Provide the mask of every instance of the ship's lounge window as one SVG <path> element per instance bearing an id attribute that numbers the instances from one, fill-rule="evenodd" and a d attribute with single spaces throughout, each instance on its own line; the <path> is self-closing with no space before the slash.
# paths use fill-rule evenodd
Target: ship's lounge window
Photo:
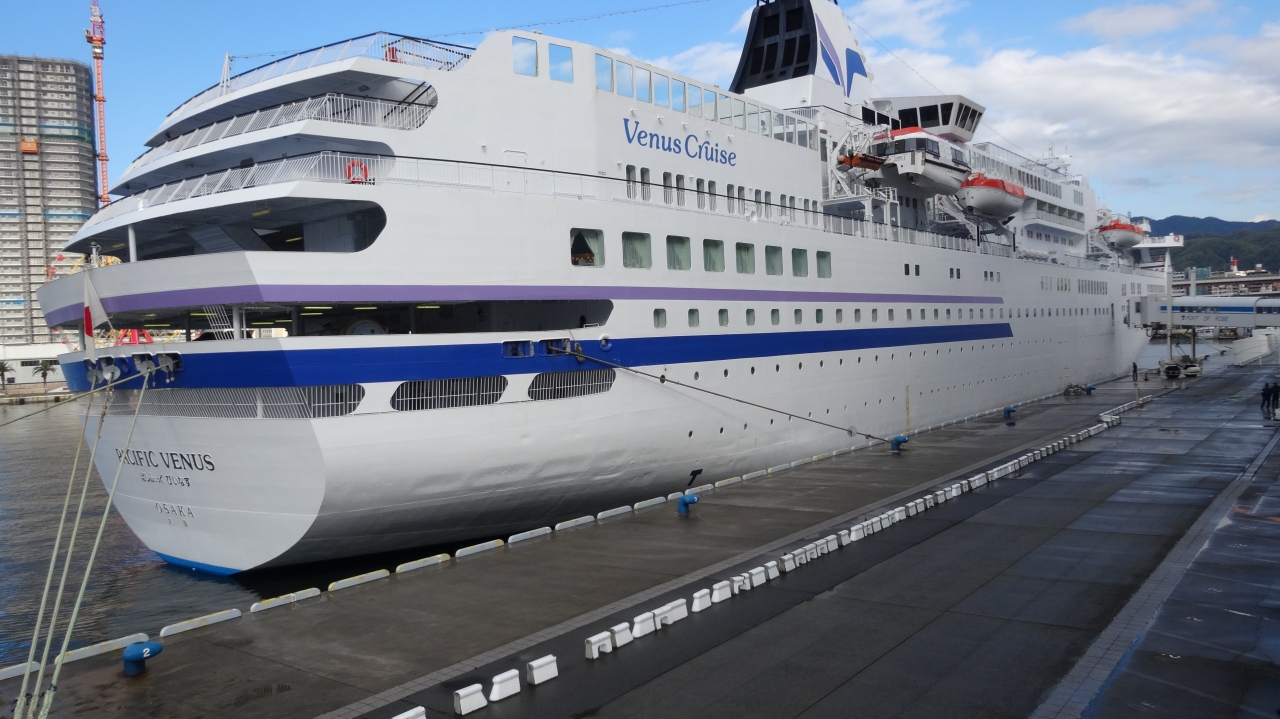
<path id="1" fill-rule="evenodd" d="M 667 262 L 667 268 L 671 270 L 691 270 L 691 256 L 690 241 L 688 237 L 674 236 L 667 236 L 666 240 Z"/>
<path id="2" fill-rule="evenodd" d="M 950 125 L 954 103 L 943 103 L 940 105 L 941 111 L 941 125 Z"/>
<path id="3" fill-rule="evenodd" d="M 809 126 L 807 122 L 803 121 L 797 121 L 797 144 L 806 147 L 808 146 Z"/>
<path id="4" fill-rule="evenodd" d="M 759 132 L 763 137 L 767 138 L 772 135 L 772 122 L 771 124 L 772 113 L 766 108 L 760 108 L 759 121 Z"/>
<path id="5" fill-rule="evenodd" d="M 549 43 L 548 49 L 550 78 L 555 81 L 568 82 L 573 82 L 573 62 L 572 49 L 568 47 Z"/>
<path id="6" fill-rule="evenodd" d="M 899 117 L 902 127 L 919 127 L 919 122 L 918 113 L 916 108 L 905 109 L 899 110 Z"/>
<path id="7" fill-rule="evenodd" d="M 665 309 L 655 309 L 653 315 L 654 327 L 659 329 L 667 327 L 667 314 Z"/>
<path id="8" fill-rule="evenodd" d="M 703 246 L 704 270 L 708 272 L 725 272 L 724 245 L 722 241 L 709 239 L 704 239 Z"/>
<path id="9" fill-rule="evenodd" d="M 736 269 L 739 274 L 754 274 L 756 267 L 754 251 L 754 245 L 749 243 L 736 243 L 735 249 L 736 261 Z"/>
<path id="10" fill-rule="evenodd" d="M 746 129 L 746 118 L 745 114 L 746 108 L 744 100 L 734 98 L 732 103 L 733 105 L 733 126 L 740 129 Z"/>
<path id="11" fill-rule="evenodd" d="M 635 99 L 642 102 L 652 102 L 651 81 L 651 74 L 649 70 L 637 67 L 635 70 Z"/>
<path id="12" fill-rule="evenodd" d="M 792 258 L 793 277 L 808 277 L 808 255 L 807 250 L 793 248 L 791 252 Z"/>
<path id="13" fill-rule="evenodd" d="M 729 311 L 726 309 L 718 309 L 718 321 L 720 326 L 728 326 L 729 322 Z"/>
<path id="14" fill-rule="evenodd" d="M 760 110 L 758 106 L 753 104 L 747 104 L 747 128 L 750 133 L 759 133 L 759 116 Z"/>
<path id="15" fill-rule="evenodd" d="M 573 265 L 589 267 L 603 267 L 605 262 L 603 232 L 599 230 L 589 229 L 572 228 L 570 232 L 571 250 L 571 260 Z"/>
<path id="16" fill-rule="evenodd" d="M 671 79 L 671 109 L 680 112 L 685 112 L 685 84 L 682 80 Z"/>
<path id="17" fill-rule="evenodd" d="M 770 310 L 770 319 L 772 325 L 776 325 L 780 324 L 780 311 L 776 308 Z"/>
<path id="18" fill-rule="evenodd" d="M 795 144 L 796 140 L 796 118 L 789 116 L 785 116 L 785 141 L 789 143 Z"/>
<path id="19" fill-rule="evenodd" d="M 794 310 L 794 324 L 799 325 L 803 323 L 803 310 L 798 308 Z"/>
<path id="20" fill-rule="evenodd" d="M 622 236 L 623 256 L 624 267 L 633 268 L 651 268 L 652 260 L 650 234 L 645 233 L 623 232 Z"/>
<path id="21" fill-rule="evenodd" d="M 655 73 L 653 77 L 654 102 L 656 106 L 665 107 L 670 107 L 670 82 L 667 76 Z"/>
<path id="22" fill-rule="evenodd" d="M 766 273 L 769 275 L 783 275 L 783 261 L 782 248 L 775 246 L 766 246 Z"/>
<path id="23" fill-rule="evenodd" d="M 598 89 L 610 92 L 614 90 L 613 65 L 612 59 L 597 53 L 596 57 L 596 85 Z"/>
<path id="24" fill-rule="evenodd" d="M 699 313 L 699 309 L 690 309 L 688 312 L 688 327 L 698 327 L 700 323 Z"/>
<path id="25" fill-rule="evenodd" d="M 616 63 L 616 78 L 617 94 L 628 97 L 634 96 L 633 67 L 629 64 L 620 61 Z"/>
<path id="26" fill-rule="evenodd" d="M 536 41 L 520 37 L 513 37 L 512 41 L 513 61 L 513 69 L 516 74 L 531 76 L 537 76 L 537 45 Z"/>
<path id="27" fill-rule="evenodd" d="M 862 313 L 860 308 L 854 310 L 854 319 L 855 323 L 860 323 L 862 320 Z"/>
<path id="28" fill-rule="evenodd" d="M 754 326 L 756 321 L 756 314 L 754 309 L 747 309 L 745 313 L 746 323 L 749 326 Z"/>
<path id="29" fill-rule="evenodd" d="M 928 105 L 919 108 L 919 118 L 921 123 L 920 127 L 927 128 L 937 127 L 940 125 L 939 118 L 939 109 L 937 105 Z"/>
<path id="30" fill-rule="evenodd" d="M 688 85 L 688 113 L 694 117 L 703 117 L 703 92 L 702 88 L 692 85 Z"/>

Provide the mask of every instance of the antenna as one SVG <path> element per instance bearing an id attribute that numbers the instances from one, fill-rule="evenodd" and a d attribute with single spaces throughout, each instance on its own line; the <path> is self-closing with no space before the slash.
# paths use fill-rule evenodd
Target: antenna
<path id="1" fill-rule="evenodd" d="M 108 192 L 108 163 L 105 118 L 105 97 L 103 89 L 103 64 L 105 39 L 103 18 L 97 0 L 91 0 L 91 29 L 85 31 L 85 39 L 91 45 L 95 71 L 95 93 L 93 97 L 96 109 L 98 136 L 98 158 L 100 170 L 100 205 L 105 206 L 111 202 Z"/>

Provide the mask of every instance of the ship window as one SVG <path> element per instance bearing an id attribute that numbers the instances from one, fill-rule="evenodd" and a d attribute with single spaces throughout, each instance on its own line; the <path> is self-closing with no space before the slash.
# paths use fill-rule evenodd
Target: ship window
<path id="1" fill-rule="evenodd" d="M 634 93 L 633 82 L 633 67 L 629 64 L 620 61 L 616 63 L 616 76 L 617 94 L 628 97 L 632 97 Z"/>
<path id="2" fill-rule="evenodd" d="M 690 309 L 688 312 L 688 327 L 698 327 L 700 323 L 699 313 L 699 309 Z"/>
<path id="3" fill-rule="evenodd" d="M 671 79 L 671 107 L 674 111 L 683 112 L 685 109 L 685 84 L 682 80 Z"/>
<path id="4" fill-rule="evenodd" d="M 729 125 L 733 124 L 733 103 L 732 98 L 724 94 L 718 94 L 717 116 L 722 124 Z"/>
<path id="5" fill-rule="evenodd" d="M 637 67 L 635 70 L 635 99 L 642 102 L 652 102 L 651 79 L 651 72 L 647 69 Z"/>
<path id="6" fill-rule="evenodd" d="M 706 201 L 705 194 L 706 188 L 706 184 L 703 179 L 699 178 L 696 182 L 697 205 L 698 209 L 705 209 Z"/>
<path id="7" fill-rule="evenodd" d="M 673 174 L 669 172 L 664 172 L 663 175 L 664 202 L 667 204 L 672 204 L 674 197 L 674 189 Z"/>
<path id="8" fill-rule="evenodd" d="M 728 326 L 729 322 L 729 311 L 726 309 L 718 309 L 718 321 L 720 326 Z"/>
<path id="9" fill-rule="evenodd" d="M 602 267 L 605 263 L 603 232 L 599 230 L 574 228 L 570 230 L 571 250 L 571 261 L 574 266 Z"/>
<path id="10" fill-rule="evenodd" d="M 762 70 L 765 72 L 771 72 L 776 64 L 778 55 L 778 42 L 766 44 L 764 61 Z"/>
<path id="11" fill-rule="evenodd" d="M 804 147 L 808 147 L 809 131 L 809 123 L 802 121 L 797 121 L 797 144 Z"/>
<path id="12" fill-rule="evenodd" d="M 688 237 L 674 236 L 667 236 L 666 240 L 667 260 L 667 268 L 671 270 L 691 270 L 691 258 L 690 241 Z"/>
<path id="13" fill-rule="evenodd" d="M 726 211 L 730 214 L 735 214 L 735 198 L 734 185 L 729 183 L 726 187 L 726 202 L 727 200 Z"/>
<path id="14" fill-rule="evenodd" d="M 785 133 L 786 117 L 781 113 L 773 113 L 773 136 L 775 140 L 781 141 L 785 140 Z"/>
<path id="15" fill-rule="evenodd" d="M 647 202 L 651 200 L 651 176 L 650 169 L 641 167 L 640 172 L 641 199 Z"/>
<path id="16" fill-rule="evenodd" d="M 784 41 L 781 63 L 779 67 L 786 68 L 795 62 L 796 38 L 789 38 Z"/>
<path id="17" fill-rule="evenodd" d="M 894 310 L 891 308 L 887 310 L 887 321 L 892 322 L 894 321 Z"/>
<path id="18" fill-rule="evenodd" d="M 919 123 L 918 114 L 916 108 L 901 109 L 898 114 L 902 127 L 918 127 Z"/>
<path id="19" fill-rule="evenodd" d="M 738 186 L 737 192 L 737 196 L 739 203 L 739 213 L 745 215 L 747 210 L 745 191 L 744 186 Z"/>
<path id="20" fill-rule="evenodd" d="M 855 323 L 860 323 L 862 320 L 862 313 L 860 308 L 854 309 L 854 319 Z"/>
<path id="21" fill-rule="evenodd" d="M 717 190 L 715 181 L 707 181 L 707 189 L 708 209 L 714 212 L 717 208 L 717 196 L 716 194 Z"/>
<path id="22" fill-rule="evenodd" d="M 796 122 L 796 118 L 789 116 L 785 116 L 785 141 L 794 144 L 796 141 L 795 128 Z"/>
<path id="23" fill-rule="evenodd" d="M 777 36 L 780 32 L 781 18 L 781 14 L 776 14 L 767 16 L 762 19 L 762 37 L 767 38 Z"/>
<path id="24" fill-rule="evenodd" d="M 954 103 L 943 103 L 940 105 L 941 111 L 941 125 L 950 125 Z"/>
<path id="25" fill-rule="evenodd" d="M 749 243 L 736 243 L 735 251 L 736 259 L 736 269 L 739 274 L 754 274 L 755 270 L 755 264 L 754 245 Z"/>
<path id="26" fill-rule="evenodd" d="M 635 165 L 626 165 L 627 198 L 634 199 L 638 196 L 636 169 Z"/>
<path id="27" fill-rule="evenodd" d="M 933 311 L 933 317 L 934 321 L 939 319 L 939 310 L 935 308 Z"/>
<path id="28" fill-rule="evenodd" d="M 799 325 L 803 323 L 803 310 L 798 308 L 794 310 L 794 324 Z"/>
<path id="29" fill-rule="evenodd" d="M 967 105 L 960 103 L 957 117 L 956 124 L 962 128 L 965 128 L 971 110 Z"/>
<path id="30" fill-rule="evenodd" d="M 650 236 L 646 233 L 622 232 L 623 260 L 624 267 L 635 268 L 651 268 L 652 262 Z"/>
<path id="31" fill-rule="evenodd" d="M 685 199 L 686 181 L 684 175 L 676 175 L 676 198 L 678 206 L 685 206 Z"/>
<path id="32" fill-rule="evenodd" d="M 919 266 L 918 264 L 914 266 L 914 272 L 915 276 L 920 276 L 920 264 Z"/>
<path id="33" fill-rule="evenodd" d="M 910 265 L 908 264 L 904 264 L 904 275 L 910 275 Z"/>
<path id="34" fill-rule="evenodd" d="M 782 248 L 777 246 L 766 246 L 766 274 L 771 275 L 783 275 L 783 261 Z"/>
<path id="35" fill-rule="evenodd" d="M 767 219 L 771 219 L 773 215 L 772 193 L 767 190 L 764 194 L 764 215 Z"/>
<path id="36" fill-rule="evenodd" d="M 659 74 L 654 74 L 653 79 L 654 99 L 654 103 L 661 107 L 670 107 L 670 94 L 669 77 Z"/>
<path id="37" fill-rule="evenodd" d="M 602 55 L 596 54 L 596 84 L 598 89 L 610 92 L 613 92 L 613 63 L 612 59 Z"/>
<path id="38" fill-rule="evenodd" d="M 786 11 L 786 31 L 790 32 L 803 29 L 803 10 L 799 7 Z"/>
<path id="39" fill-rule="evenodd" d="M 710 89 L 703 89 L 703 117 L 708 120 L 714 121 L 716 118 L 716 93 Z"/>
<path id="40" fill-rule="evenodd" d="M 572 49 L 568 47 L 549 43 L 548 49 L 550 78 L 555 81 L 568 82 L 573 82 L 573 64 Z"/>
<path id="41" fill-rule="evenodd" d="M 747 309 L 745 313 L 746 323 L 749 326 L 754 326 L 756 321 L 756 315 L 754 309 Z"/>
<path id="42" fill-rule="evenodd" d="M 871 311 L 871 322 L 878 322 L 878 309 L 874 307 Z"/>
<path id="43" fill-rule="evenodd" d="M 688 85 L 688 113 L 694 117 L 702 117 L 702 91 L 700 87 L 692 85 Z"/>
<path id="44" fill-rule="evenodd" d="M 667 314 L 665 309 L 655 309 L 653 315 L 654 327 L 659 329 L 667 327 Z"/>
<path id="45" fill-rule="evenodd" d="M 906 320 L 909 321 L 912 319 L 912 311 L 909 307 L 906 311 Z"/>
<path id="46" fill-rule="evenodd" d="M 792 262 L 793 276 L 798 277 L 808 277 L 808 255 L 807 250 L 803 249 L 793 248 L 791 252 Z"/>
<path id="47" fill-rule="evenodd" d="M 746 129 L 745 101 L 736 98 L 732 100 L 733 110 L 733 125 L 740 129 Z"/>
<path id="48" fill-rule="evenodd" d="M 836 323 L 839 324 L 843 322 L 843 309 L 836 309 Z"/>
<path id="49" fill-rule="evenodd" d="M 725 268 L 724 253 L 724 246 L 722 241 L 709 239 L 704 239 L 703 244 L 704 270 L 710 272 L 724 272 Z"/>
<path id="50" fill-rule="evenodd" d="M 927 318 L 927 310 L 924 308 L 920 308 L 919 316 L 921 321 L 925 321 Z"/>
<path id="51" fill-rule="evenodd" d="M 512 38 L 513 62 L 513 69 L 515 73 L 527 76 L 537 76 L 537 45 L 536 41 L 516 36 Z"/>
<path id="52" fill-rule="evenodd" d="M 760 131 L 759 122 L 759 106 L 750 103 L 747 107 L 747 129 L 752 133 L 757 133 Z"/>
<path id="53" fill-rule="evenodd" d="M 824 310 L 820 308 L 815 310 L 815 323 L 821 324 L 824 320 Z"/>
<path id="54" fill-rule="evenodd" d="M 971 131 L 975 129 L 980 120 L 983 114 L 975 110 L 971 115 L 968 129 Z"/>
<path id="55" fill-rule="evenodd" d="M 754 210 L 758 216 L 763 213 L 763 194 L 762 190 L 756 189 L 754 192 Z"/>
<path id="56" fill-rule="evenodd" d="M 970 308 L 969 311 L 969 318 L 970 320 L 974 319 L 974 313 L 972 308 Z"/>
<path id="57" fill-rule="evenodd" d="M 926 128 L 930 128 L 939 126 L 939 110 L 937 105 L 927 105 L 919 108 L 919 115 L 921 123 L 921 127 Z"/>
<path id="58" fill-rule="evenodd" d="M 775 308 L 770 310 L 770 319 L 772 325 L 780 325 L 780 311 Z"/>
<path id="59" fill-rule="evenodd" d="M 759 133 L 763 136 L 767 138 L 771 136 L 772 129 L 771 119 L 772 113 L 766 108 L 761 107 L 759 118 Z"/>
<path id="60" fill-rule="evenodd" d="M 952 311 L 949 307 L 946 311 L 946 318 L 948 321 L 951 320 L 952 316 Z"/>

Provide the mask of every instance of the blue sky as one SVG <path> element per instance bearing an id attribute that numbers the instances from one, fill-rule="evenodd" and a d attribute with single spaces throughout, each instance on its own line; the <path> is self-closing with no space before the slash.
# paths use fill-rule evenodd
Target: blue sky
<path id="1" fill-rule="evenodd" d="M 1210 215 L 1239 220 L 1280 217 L 1280 20 L 1280 3 L 1273 0 L 1174 0 L 1138 3 L 1110 2 L 1037 3 L 1008 0 L 847 0 L 842 5 L 870 57 L 873 74 L 883 95 L 934 93 L 918 73 L 945 90 L 965 93 L 989 108 L 979 140 L 989 140 L 1030 155 L 1068 154 L 1113 209 L 1161 217 L 1173 214 Z M 142 140 L 172 108 L 218 79 L 224 52 L 240 55 L 302 49 L 377 29 L 474 44 L 484 35 L 455 33 L 667 4 L 673 0 L 638 0 L 609 4 L 572 0 L 533 3 L 492 0 L 484 3 L 284 1 L 181 3 L 146 0 L 102 0 L 107 23 L 107 78 L 109 149 L 113 177 L 143 150 Z M 542 27 L 542 31 L 619 50 L 724 85 L 732 76 L 745 28 L 742 21 L 752 2 L 708 0 L 659 10 Z M 11 2 L 0 30 L 0 52 L 90 59 L 82 30 L 88 26 L 88 2 Z M 268 58 L 238 59 L 235 69 L 244 70 Z"/>

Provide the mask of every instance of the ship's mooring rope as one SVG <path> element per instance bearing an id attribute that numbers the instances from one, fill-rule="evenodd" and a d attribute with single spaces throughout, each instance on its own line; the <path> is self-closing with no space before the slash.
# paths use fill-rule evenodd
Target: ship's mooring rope
<path id="1" fill-rule="evenodd" d="M 680 382 L 662 375 L 656 375 L 602 359 L 582 352 L 580 344 L 574 339 L 574 350 L 570 352 L 551 347 L 549 352 L 577 358 L 580 362 L 588 360 L 655 380 L 662 384 L 671 384 L 712 395 L 720 398 L 809 422 L 844 432 L 849 436 L 857 435 L 890 444 L 889 440 L 862 432 L 851 427 L 847 428 L 766 406 L 718 392 Z"/>
<path id="2" fill-rule="evenodd" d="M 159 369 L 151 369 L 136 375 L 125 377 L 78 395 L 70 395 L 69 400 L 77 400 L 114 388 L 119 385 L 137 380 L 141 376 L 144 380 L 144 386 L 147 381 L 147 377 L 155 373 Z M 64 406 L 78 404 L 73 401 L 67 401 L 54 404 L 4 422 L 0 422 L 0 428 L 10 425 L 48 411 L 54 410 Z"/>

